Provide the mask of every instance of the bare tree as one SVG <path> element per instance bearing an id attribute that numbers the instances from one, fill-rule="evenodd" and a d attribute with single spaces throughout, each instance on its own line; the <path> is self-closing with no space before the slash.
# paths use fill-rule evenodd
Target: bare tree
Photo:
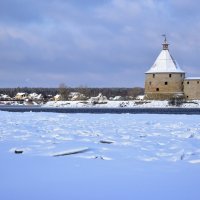
<path id="1" fill-rule="evenodd" d="M 128 91 L 128 96 L 130 96 L 134 98 L 135 98 L 139 95 L 143 95 L 144 93 L 144 89 L 139 87 L 134 87 L 136 88 L 132 88 L 132 89 Z"/>
<path id="2" fill-rule="evenodd" d="M 68 87 L 63 83 L 62 82 L 59 86 L 58 92 L 61 96 L 61 100 L 68 100 L 70 92 L 70 88 Z"/>
<path id="3" fill-rule="evenodd" d="M 78 92 L 84 95 L 86 98 L 89 97 L 90 90 L 86 87 L 88 86 L 84 86 L 82 85 L 77 88 L 77 92 Z"/>

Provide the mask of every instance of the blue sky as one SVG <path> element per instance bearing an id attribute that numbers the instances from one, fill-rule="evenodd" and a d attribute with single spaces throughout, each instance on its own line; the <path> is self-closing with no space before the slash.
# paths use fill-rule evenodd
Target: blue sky
<path id="1" fill-rule="evenodd" d="M 64 83 L 69 86 L 73 87 L 82 85 L 90 87 L 124 87 L 143 86 L 144 78 L 144 73 L 151 66 L 161 50 L 162 34 L 166 32 L 170 45 L 170 51 L 178 62 L 182 69 L 186 71 L 188 76 L 200 76 L 200 33 L 200 6 L 199 1 L 195 0 L 95 0 L 43 0 L 39 1 L 33 0 L 0 0 L 0 87 L 16 87 L 20 86 L 39 87 L 57 87 L 60 83 Z"/>

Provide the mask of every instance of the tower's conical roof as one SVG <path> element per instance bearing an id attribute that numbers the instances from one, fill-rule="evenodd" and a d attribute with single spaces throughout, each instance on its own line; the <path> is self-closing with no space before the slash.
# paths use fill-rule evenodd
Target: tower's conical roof
<path id="1" fill-rule="evenodd" d="M 168 48 L 169 45 L 165 37 L 164 43 L 162 44 L 163 46 L 163 48 L 156 60 L 152 66 L 146 73 L 184 73 L 183 69 L 182 71 L 181 69 L 175 60 L 171 55 Z"/>

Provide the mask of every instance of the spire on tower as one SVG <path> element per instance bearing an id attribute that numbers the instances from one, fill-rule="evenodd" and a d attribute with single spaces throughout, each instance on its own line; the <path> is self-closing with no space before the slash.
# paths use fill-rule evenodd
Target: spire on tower
<path id="1" fill-rule="evenodd" d="M 163 50 L 168 50 L 169 42 L 168 44 L 166 34 L 161 35 L 164 37 L 164 41 L 162 45 L 163 45 Z"/>
<path id="2" fill-rule="evenodd" d="M 153 73 L 151 74 L 158 73 L 184 73 L 171 55 L 168 49 L 168 45 L 169 45 L 167 40 L 166 35 L 162 35 L 164 38 L 163 44 L 163 48 L 160 53 L 156 60 L 152 66 L 146 73 L 147 74 Z"/>

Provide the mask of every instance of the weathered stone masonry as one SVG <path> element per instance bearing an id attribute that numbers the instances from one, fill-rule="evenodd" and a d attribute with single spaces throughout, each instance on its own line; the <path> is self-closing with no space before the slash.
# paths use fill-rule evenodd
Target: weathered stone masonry
<path id="1" fill-rule="evenodd" d="M 198 99 L 200 99 L 200 78 L 196 77 L 198 78 L 186 78 L 184 81 L 184 93 L 186 98 L 189 99 L 193 100 Z"/>
<path id="2" fill-rule="evenodd" d="M 186 74 L 176 73 L 156 73 L 154 74 L 146 74 L 145 89 L 146 94 L 149 100 L 150 99 L 155 99 L 155 97 L 159 99 L 166 99 L 171 97 L 175 95 L 179 95 L 179 94 L 183 95 L 183 83 L 185 75 Z"/>

